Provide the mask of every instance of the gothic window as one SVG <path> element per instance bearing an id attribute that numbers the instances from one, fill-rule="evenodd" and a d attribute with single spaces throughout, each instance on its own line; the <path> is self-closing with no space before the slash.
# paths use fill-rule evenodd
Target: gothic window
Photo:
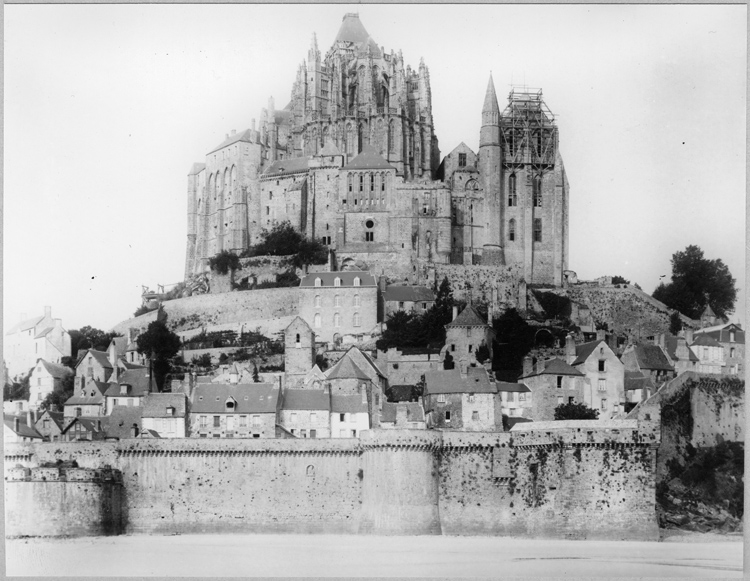
<path id="1" fill-rule="evenodd" d="M 391 121 L 389 125 L 388 136 L 388 144 L 390 153 L 396 153 L 396 146 L 395 142 L 396 138 L 395 133 L 395 121 Z"/>
<path id="2" fill-rule="evenodd" d="M 469 190 L 474 191 L 478 189 L 478 184 L 476 180 L 475 179 L 471 179 L 466 182 L 465 186 L 465 190 Z"/>
<path id="3" fill-rule="evenodd" d="M 341 279 L 338 277 L 337 276 L 334 280 L 334 287 L 340 287 L 341 285 Z"/>
<path id="4" fill-rule="evenodd" d="M 321 317 L 320 313 L 316 313 L 314 316 L 314 327 L 319 328 L 321 327 Z"/>
<path id="5" fill-rule="evenodd" d="M 535 218 L 533 226 L 533 232 L 534 242 L 542 242 L 542 220 L 539 218 Z"/>
<path id="6" fill-rule="evenodd" d="M 361 324 L 360 314 L 356 311 L 353 316 L 353 326 L 358 328 Z"/>
<path id="7" fill-rule="evenodd" d="M 364 175 L 362 174 L 360 175 L 359 176 L 359 192 L 363 192 L 364 190 Z"/>
<path id="8" fill-rule="evenodd" d="M 533 182 L 533 205 L 536 207 L 542 207 L 542 185 L 540 176 L 535 176 Z"/>
<path id="9" fill-rule="evenodd" d="M 381 192 L 383 192 L 385 191 L 386 179 L 386 174 L 381 174 Z"/>
<path id="10" fill-rule="evenodd" d="M 509 222 L 508 227 L 508 240 L 511 241 L 515 241 L 516 231 L 516 224 L 515 219 L 511 219 Z"/>
<path id="11" fill-rule="evenodd" d="M 353 189 L 353 182 L 352 177 L 350 174 L 348 177 L 348 189 L 349 193 L 352 193 Z"/>
<path id="12" fill-rule="evenodd" d="M 465 167 L 467 163 L 467 157 L 465 153 L 459 153 L 458 156 L 458 167 Z"/>
<path id="13" fill-rule="evenodd" d="M 322 305 L 322 300 L 320 295 L 316 295 L 314 299 L 314 306 L 317 307 L 321 307 Z"/>
<path id="14" fill-rule="evenodd" d="M 339 313 L 335 313 L 334 316 L 334 327 L 338 327 L 337 328 L 341 326 L 340 323 L 341 322 Z"/>
<path id="15" fill-rule="evenodd" d="M 351 124 L 347 124 L 346 146 L 346 150 L 348 155 L 354 155 L 354 149 L 355 135 L 354 130 Z"/>
<path id="16" fill-rule="evenodd" d="M 508 181 L 508 206 L 517 206 L 516 178 L 516 174 L 510 174 Z"/>
<path id="17" fill-rule="evenodd" d="M 374 174 L 371 173 L 370 176 L 370 190 L 372 193 L 375 189 L 375 178 Z"/>

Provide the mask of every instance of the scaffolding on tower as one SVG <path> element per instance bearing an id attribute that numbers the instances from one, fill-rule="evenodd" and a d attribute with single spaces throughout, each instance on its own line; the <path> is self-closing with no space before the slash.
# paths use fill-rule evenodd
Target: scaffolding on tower
<path id="1" fill-rule="evenodd" d="M 553 114 L 544 102 L 541 89 L 512 88 L 508 98 L 508 105 L 501 115 L 500 122 L 505 166 L 529 165 L 541 172 L 554 166 L 558 143 L 558 133 Z"/>

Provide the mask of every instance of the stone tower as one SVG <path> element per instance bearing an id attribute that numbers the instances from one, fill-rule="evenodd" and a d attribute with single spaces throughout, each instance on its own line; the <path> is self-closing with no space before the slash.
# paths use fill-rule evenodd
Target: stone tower
<path id="1" fill-rule="evenodd" d="M 289 325 L 285 330 L 285 387 L 303 387 L 302 381 L 315 364 L 315 336 L 313 330 L 299 315 Z"/>
<path id="2" fill-rule="evenodd" d="M 482 123 L 480 133 L 479 158 L 479 169 L 482 180 L 485 200 L 485 241 L 482 257 L 482 263 L 486 265 L 500 266 L 505 264 L 503 248 L 502 226 L 503 220 L 503 206 L 501 196 L 501 167 L 502 159 L 500 121 L 500 113 L 493 80 L 490 74 L 482 112 Z"/>

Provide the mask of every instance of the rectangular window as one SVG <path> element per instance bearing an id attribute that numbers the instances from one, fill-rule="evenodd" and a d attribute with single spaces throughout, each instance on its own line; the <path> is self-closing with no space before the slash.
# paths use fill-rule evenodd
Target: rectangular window
<path id="1" fill-rule="evenodd" d="M 317 434 L 316 429 L 311 429 L 310 432 L 310 438 L 314 438 L 313 439 L 317 437 Z"/>
<path id="2" fill-rule="evenodd" d="M 339 415 L 339 421 L 341 422 L 345 422 L 345 415 L 346 414 L 342 413 L 340 414 Z"/>
<path id="3" fill-rule="evenodd" d="M 291 423 L 296 423 L 297 421 L 297 414 L 295 413 L 291 413 L 290 418 Z"/>
<path id="4" fill-rule="evenodd" d="M 365 232 L 365 239 L 367 242 L 371 242 L 374 241 L 374 232 Z"/>
<path id="5" fill-rule="evenodd" d="M 446 398 L 444 394 L 439 394 L 437 397 L 438 404 L 439 403 L 444 403 L 446 402 Z"/>
<path id="6" fill-rule="evenodd" d="M 557 404 L 562 406 L 564 399 L 562 396 L 558 396 L 557 399 Z"/>
<path id="7" fill-rule="evenodd" d="M 607 408 L 607 399 L 603 398 L 602 400 L 601 398 L 601 410 L 606 410 Z"/>
<path id="8" fill-rule="evenodd" d="M 261 416 L 259 415 L 254 415 L 252 418 L 252 425 L 255 426 L 260 426 L 261 424 Z"/>
<path id="9" fill-rule="evenodd" d="M 479 412 L 477 411 L 473 411 L 472 414 L 472 420 L 474 421 L 478 421 L 479 419 Z"/>
<path id="10" fill-rule="evenodd" d="M 302 429 L 301 431 L 300 429 L 300 434 L 302 438 L 307 438 L 307 431 L 306 429 Z"/>
<path id="11" fill-rule="evenodd" d="M 213 416 L 213 427 L 220 427 L 220 416 Z"/>
<path id="12" fill-rule="evenodd" d="M 542 242 L 542 222 L 540 218 L 534 219 L 533 232 L 534 242 Z"/>
<path id="13" fill-rule="evenodd" d="M 451 344 L 451 351 L 455 351 L 456 349 L 456 348 L 455 344 Z"/>
<path id="14" fill-rule="evenodd" d="M 470 403 L 474 403 L 475 396 L 473 395 L 475 394 L 469 394 L 468 397 L 468 402 Z"/>
<path id="15" fill-rule="evenodd" d="M 575 397 L 569 397 L 568 399 L 568 403 L 571 404 L 575 403 Z"/>
<path id="16" fill-rule="evenodd" d="M 448 422 L 451 420 L 451 413 L 450 411 L 446 411 L 445 414 L 445 421 Z"/>
<path id="17" fill-rule="evenodd" d="M 465 153 L 459 153 L 458 156 L 458 166 L 461 167 L 465 167 L 467 162 L 466 157 L 467 157 Z"/>
<path id="18" fill-rule="evenodd" d="M 243 416 L 240 416 L 239 423 L 240 427 L 244 427 L 246 428 L 248 424 L 247 420 L 247 416 Z"/>
<path id="19" fill-rule="evenodd" d="M 469 344 L 468 347 L 468 351 L 470 354 L 473 350 L 473 345 Z"/>
<path id="20" fill-rule="evenodd" d="M 315 424 L 317 421 L 317 416 L 314 412 L 310 414 L 310 422 L 311 424 Z"/>
<path id="21" fill-rule="evenodd" d="M 606 380 L 607 379 L 601 378 L 598 381 L 598 391 L 601 392 L 605 392 L 607 391 Z"/>
<path id="22" fill-rule="evenodd" d="M 604 372 L 605 370 L 605 360 L 599 360 L 598 363 L 598 369 L 600 372 Z"/>
<path id="23" fill-rule="evenodd" d="M 557 387 L 558 389 L 562 389 L 563 376 L 557 376 Z"/>
<path id="24" fill-rule="evenodd" d="M 222 435 L 218 433 L 214 433 L 213 436 L 213 438 L 220 438 L 221 436 Z"/>
<path id="25" fill-rule="evenodd" d="M 200 417 L 200 427 L 203 428 L 207 427 L 208 423 L 207 416 L 203 415 L 201 416 Z"/>

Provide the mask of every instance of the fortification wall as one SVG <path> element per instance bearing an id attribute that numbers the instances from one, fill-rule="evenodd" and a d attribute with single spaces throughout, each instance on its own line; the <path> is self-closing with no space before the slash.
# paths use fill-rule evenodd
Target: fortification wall
<path id="1" fill-rule="evenodd" d="M 717 445 L 721 440 L 744 442 L 745 422 L 744 383 L 721 376 L 710 376 L 702 375 L 703 379 L 692 387 L 690 395 L 691 414 L 693 419 L 693 426 L 691 444 L 695 447 L 709 447 Z"/>
<path id="2" fill-rule="evenodd" d="M 472 300 L 476 302 L 482 302 L 500 307 L 526 308 L 519 304 L 519 284 L 522 275 L 517 265 L 503 267 L 444 264 L 435 263 L 428 266 L 422 265 L 421 270 L 421 283 L 430 286 L 436 283 L 438 287 L 443 279 L 447 278 L 451 285 L 454 297 L 461 300 L 467 300 L 470 288 Z"/>

